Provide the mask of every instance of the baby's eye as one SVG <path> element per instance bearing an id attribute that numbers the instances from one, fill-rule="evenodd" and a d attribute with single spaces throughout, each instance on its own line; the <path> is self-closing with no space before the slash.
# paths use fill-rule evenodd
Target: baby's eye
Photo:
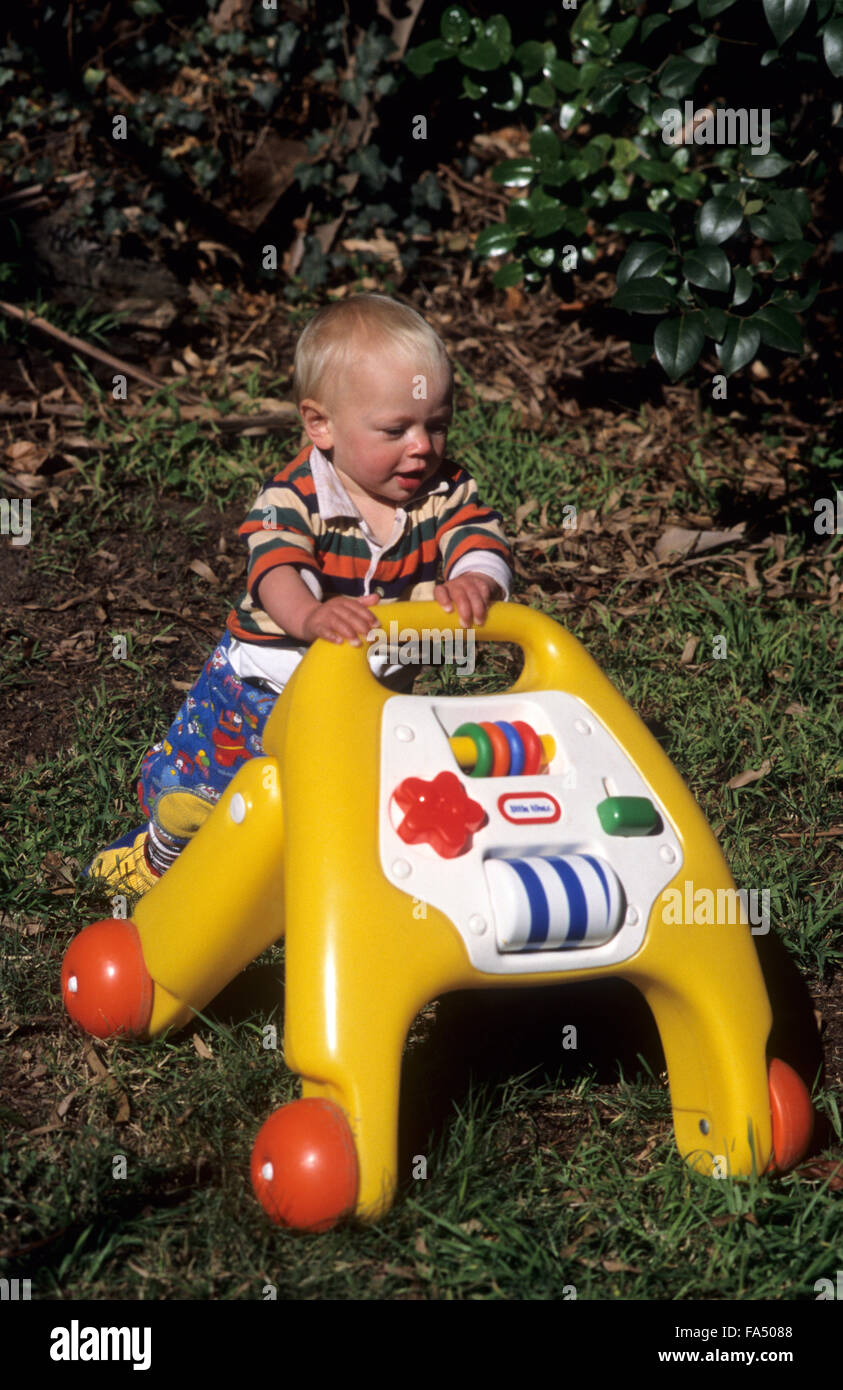
<path id="1" fill-rule="evenodd" d="M 404 432 L 402 428 L 386 428 L 383 432 L 391 437 L 400 437 Z"/>

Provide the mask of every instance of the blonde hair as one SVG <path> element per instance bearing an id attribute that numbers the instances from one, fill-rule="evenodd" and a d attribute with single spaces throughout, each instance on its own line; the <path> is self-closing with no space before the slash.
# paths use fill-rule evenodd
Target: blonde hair
<path id="1" fill-rule="evenodd" d="M 297 407 L 306 398 L 317 399 L 330 406 L 335 405 L 343 377 L 370 352 L 387 352 L 393 357 L 397 354 L 412 359 L 414 373 L 433 375 L 444 372 L 452 386 L 453 369 L 444 344 L 424 318 L 413 309 L 387 296 L 373 293 L 362 293 L 321 308 L 304 328 L 296 344 L 292 393 Z"/>

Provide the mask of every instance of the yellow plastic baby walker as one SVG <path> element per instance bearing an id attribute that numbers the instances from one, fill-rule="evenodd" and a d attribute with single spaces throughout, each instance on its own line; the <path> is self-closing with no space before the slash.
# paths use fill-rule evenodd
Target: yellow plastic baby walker
<path id="1" fill-rule="evenodd" d="M 639 988 L 655 1016 L 667 1063 L 677 1147 L 701 1174 L 732 1177 L 793 1166 L 809 1145 L 814 1117 L 806 1087 L 790 1066 L 765 1054 L 773 1018 L 746 917 L 698 921 L 694 894 L 705 887 L 718 903 L 735 901 L 735 884 L 703 814 L 657 742 L 577 640 L 551 619 L 519 605 L 495 604 L 476 639 L 520 644 L 526 654 L 522 674 L 508 692 L 486 697 L 411 697 L 392 694 L 369 670 L 366 648 L 316 641 L 280 697 L 264 731 L 265 754 L 244 765 L 176 863 L 137 904 L 133 920 L 96 922 L 73 940 L 62 967 L 62 995 L 70 1015 L 91 1034 L 149 1036 L 185 1023 L 286 930 L 285 1060 L 302 1077 L 302 1098 L 277 1109 L 258 1134 L 250 1166 L 255 1193 L 275 1223 L 324 1231 L 346 1214 L 373 1221 L 390 1208 L 397 1183 L 397 1128 L 402 1047 L 413 1020 L 426 1003 L 454 989 L 534 986 L 618 975 Z M 434 604 L 398 604 L 373 609 L 375 621 L 451 640 L 460 622 Z"/>

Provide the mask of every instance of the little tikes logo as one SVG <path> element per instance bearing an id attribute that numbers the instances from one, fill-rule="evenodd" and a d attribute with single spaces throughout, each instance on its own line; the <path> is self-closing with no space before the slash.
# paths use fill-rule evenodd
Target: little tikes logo
<path id="1" fill-rule="evenodd" d="M 498 798 L 498 808 L 505 819 L 512 823 L 551 823 L 559 820 L 561 813 L 560 806 L 553 796 L 543 792 L 528 792 L 519 794 L 504 794 Z"/>
<path id="2" fill-rule="evenodd" d="M 133 1363 L 133 1370 L 148 1370 L 151 1364 L 151 1327 L 106 1327 L 80 1326 L 80 1321 L 73 1319 L 68 1327 L 62 1326 L 54 1327 L 51 1332 L 50 1358 L 55 1361 L 128 1361 Z"/>

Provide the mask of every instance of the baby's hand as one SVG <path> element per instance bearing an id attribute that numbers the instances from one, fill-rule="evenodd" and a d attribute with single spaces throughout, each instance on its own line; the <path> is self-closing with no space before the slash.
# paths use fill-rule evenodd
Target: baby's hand
<path id="1" fill-rule="evenodd" d="M 318 637 L 338 643 L 349 640 L 352 646 L 361 646 L 360 638 L 368 633 L 375 625 L 367 609 L 382 601 L 377 594 L 363 596 L 359 599 L 343 596 L 334 597 L 316 605 L 308 615 L 303 625 L 303 638 L 309 642 Z"/>
<path id="2" fill-rule="evenodd" d="M 434 598 L 446 612 L 451 612 L 455 606 L 461 622 L 465 627 L 482 624 L 485 620 L 489 603 L 504 596 L 501 588 L 490 576 L 479 572 L 466 572 L 447 582 L 435 586 Z"/>

